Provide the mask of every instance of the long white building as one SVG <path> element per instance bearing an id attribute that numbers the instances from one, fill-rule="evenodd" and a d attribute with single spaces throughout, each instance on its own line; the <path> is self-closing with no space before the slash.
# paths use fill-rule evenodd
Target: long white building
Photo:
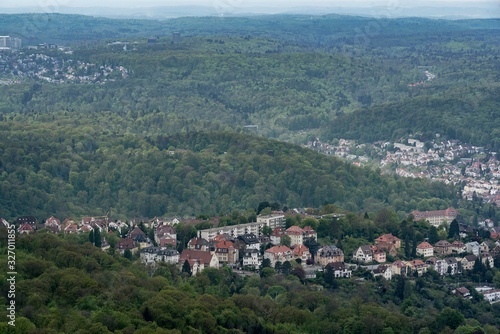
<path id="1" fill-rule="evenodd" d="M 210 240 L 220 234 L 226 234 L 234 238 L 247 234 L 252 233 L 258 237 L 262 236 L 261 235 L 261 230 L 263 226 L 267 226 L 273 229 L 280 227 L 285 227 L 286 222 L 284 214 L 272 214 L 270 215 L 257 217 L 257 222 L 228 226 L 219 227 L 203 230 L 198 231 L 198 237 Z"/>

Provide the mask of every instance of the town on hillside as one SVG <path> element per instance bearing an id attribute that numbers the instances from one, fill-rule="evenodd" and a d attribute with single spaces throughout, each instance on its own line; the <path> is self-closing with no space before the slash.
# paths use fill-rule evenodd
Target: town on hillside
<path id="1" fill-rule="evenodd" d="M 4 50 L 0 49 L 0 84 L 14 84 L 29 80 L 61 84 L 66 83 L 72 83 L 103 84 L 109 81 L 113 81 L 128 78 L 130 74 L 128 69 L 123 66 L 109 65 L 104 64 L 99 65 L 78 60 L 69 59 L 65 59 L 59 55 L 49 55 L 32 50 L 20 51 Z M 71 54 L 71 51 L 67 51 L 63 50 L 65 54 Z"/>
<path id="2" fill-rule="evenodd" d="M 436 140 L 425 142 L 412 138 L 393 143 L 380 141 L 370 144 L 358 144 L 352 140 L 339 139 L 332 144 L 324 143 L 317 139 L 309 141 L 305 146 L 321 153 L 335 156 L 352 161 L 355 165 L 372 164 L 380 168 L 385 172 L 395 173 L 403 177 L 424 178 L 449 184 L 460 185 L 462 198 L 468 200 L 481 200 L 486 203 L 493 203 L 500 207 L 500 163 L 495 152 L 489 152 L 482 147 L 475 146 L 455 140 L 438 141 L 439 136 L 437 133 Z"/>
<path id="3" fill-rule="evenodd" d="M 220 223 L 227 217 L 202 217 L 203 219 L 172 217 L 135 217 L 126 222 L 110 219 L 108 215 L 99 217 L 84 217 L 78 221 L 67 218 L 62 221 L 52 216 L 41 223 L 33 216 L 18 217 L 14 223 L 20 237 L 35 233 L 53 233 L 65 237 L 83 238 L 111 254 L 123 256 L 131 260 L 140 261 L 153 271 L 162 262 L 176 265 L 179 271 L 191 275 L 196 275 L 206 268 L 230 267 L 241 275 L 260 275 L 278 272 L 287 275 L 293 273 L 306 280 L 316 278 L 319 274 L 327 280 L 342 279 L 363 280 L 367 278 L 391 280 L 398 276 L 413 278 L 432 272 L 438 277 L 464 277 L 469 274 L 484 272 L 489 268 L 500 267 L 500 229 L 489 219 L 483 222 L 479 228 L 459 224 L 456 219 L 459 214 L 454 208 L 435 211 L 414 211 L 408 214 L 408 221 L 417 222 L 431 231 L 428 238 L 418 242 L 412 228 L 408 229 L 406 219 L 401 223 L 399 237 L 387 232 L 373 238 L 371 243 L 359 244 L 363 239 L 353 248 L 346 243 L 345 239 L 328 242 L 330 238 L 323 235 L 319 239 L 317 230 L 322 228 L 320 222 L 332 222 L 345 218 L 345 214 L 329 214 L 322 216 L 309 213 L 304 209 L 266 212 L 257 216 L 255 221 L 230 225 Z M 485 299 L 492 303 L 500 301 L 500 291 L 490 286 L 479 288 Z M 470 299 L 470 291 L 464 287 L 458 287 L 452 292 Z M 0 228 L 11 226 L 3 217 L 0 221 Z M 191 233 L 186 233 L 187 226 Z"/>

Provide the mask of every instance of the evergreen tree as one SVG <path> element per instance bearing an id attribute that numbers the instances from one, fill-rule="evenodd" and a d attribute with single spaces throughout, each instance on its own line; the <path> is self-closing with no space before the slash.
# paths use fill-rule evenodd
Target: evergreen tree
<path id="1" fill-rule="evenodd" d="M 100 248 L 102 245 L 102 239 L 100 234 L 100 230 L 97 228 L 95 229 L 94 230 L 94 242 L 95 246 Z"/>
<path id="2" fill-rule="evenodd" d="M 132 254 L 130 250 L 128 249 L 127 248 L 124 252 L 124 257 L 130 260 L 132 259 Z"/>
<path id="3" fill-rule="evenodd" d="M 396 282 L 395 296 L 401 299 L 402 300 L 404 299 L 405 287 L 405 279 L 403 276 L 399 276 L 398 279 L 397 284 Z"/>
<path id="4" fill-rule="evenodd" d="M 411 254 L 411 247 L 410 242 L 409 235 L 406 235 L 405 240 L 405 256 L 408 258 L 410 258 Z"/>
<path id="5" fill-rule="evenodd" d="M 94 230 L 91 230 L 89 233 L 89 240 L 91 244 L 92 244 L 96 243 L 94 241 Z"/>
<path id="6" fill-rule="evenodd" d="M 187 259 L 186 259 L 183 264 L 182 268 L 182 272 L 185 273 L 187 273 L 190 277 L 192 273 L 191 271 L 191 267 Z"/>
<path id="7" fill-rule="evenodd" d="M 414 258 L 417 256 L 417 239 L 415 234 L 413 237 L 412 247 L 412 251 L 411 255 L 413 259 Z"/>
<path id="8" fill-rule="evenodd" d="M 432 226 L 431 225 L 429 232 L 429 242 L 432 246 L 433 245 L 439 241 L 439 239 L 436 227 Z"/>
<path id="9" fill-rule="evenodd" d="M 286 261 L 282 264 L 281 269 L 282 273 L 286 276 L 290 274 L 293 268 L 293 267 L 289 261 Z"/>
<path id="10" fill-rule="evenodd" d="M 453 239 L 459 236 L 459 231 L 460 233 L 459 227 L 459 223 L 458 223 L 455 218 L 451 223 L 449 229 L 448 237 L 449 239 Z"/>

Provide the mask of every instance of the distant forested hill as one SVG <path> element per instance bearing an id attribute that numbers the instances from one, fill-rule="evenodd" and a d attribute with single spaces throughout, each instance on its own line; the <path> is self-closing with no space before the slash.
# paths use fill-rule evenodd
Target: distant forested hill
<path id="1" fill-rule="evenodd" d="M 377 40 L 380 36 L 422 33 L 431 34 L 481 29 L 500 29 L 500 19 L 470 20 L 443 20 L 416 18 L 384 19 L 337 15 L 312 16 L 308 15 L 272 15 L 245 17 L 187 17 L 164 20 L 112 19 L 80 15 L 58 14 L 0 14 L 1 23 L 0 34 L 12 34 L 24 38 L 26 44 L 51 43 L 70 43 L 82 40 L 111 39 L 156 36 L 171 36 L 173 31 L 178 31 L 187 36 L 202 35 L 249 36 L 275 38 L 290 42 L 316 46 L 338 44 L 355 43 L 355 36 L 360 42 L 365 43 L 365 35 L 370 40 Z"/>
<path id="2" fill-rule="evenodd" d="M 496 151 L 500 150 L 500 84 L 485 86 L 470 86 L 452 90 L 441 96 L 422 96 L 397 102 L 384 104 L 367 109 L 362 109 L 350 114 L 345 114 L 337 118 L 329 124 L 321 135 L 322 138 L 330 140 L 334 138 L 352 138 L 367 142 L 371 142 L 379 140 L 390 140 L 394 141 L 411 133 L 420 132 L 424 133 L 424 138 L 431 140 L 437 132 L 450 138 L 458 138 L 464 141 L 483 145 L 490 150 Z"/>

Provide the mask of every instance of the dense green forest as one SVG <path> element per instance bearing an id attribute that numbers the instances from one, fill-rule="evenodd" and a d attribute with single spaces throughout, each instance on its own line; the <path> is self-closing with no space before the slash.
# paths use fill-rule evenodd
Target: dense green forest
<path id="1" fill-rule="evenodd" d="M 397 211 L 404 211 L 446 208 L 459 198 L 452 187 L 423 180 L 401 179 L 380 175 L 378 171 L 358 167 L 294 145 L 258 137 L 226 132 L 203 132 L 141 138 L 137 136 L 113 133 L 103 127 L 80 126 L 75 128 L 73 124 L 65 124 L 60 120 L 35 126 L 11 122 L 1 122 L 0 166 L 1 212 L 8 219 L 16 217 L 20 212 L 44 217 L 52 215 L 67 216 L 97 215 L 109 210 L 123 217 L 146 215 L 152 217 L 168 213 L 196 215 L 202 211 L 213 215 L 228 213 L 235 209 L 254 209 L 261 201 L 278 202 L 289 207 L 320 206 L 326 201 L 345 209 L 377 211 L 388 205 Z"/>
<path id="2" fill-rule="evenodd" d="M 44 43 L 68 43 L 73 53 L 43 49 L 1 54 L 7 67 L 15 67 L 14 71 L 0 73 L 0 78 L 22 83 L 0 85 L 0 217 L 12 221 L 18 216 L 33 215 L 38 218 L 100 216 L 109 211 L 114 220 L 142 216 L 222 216 L 221 225 L 246 221 L 264 201 L 276 206 L 321 208 L 317 213 L 345 212 L 343 219 L 310 219 L 324 244 L 335 243 L 349 258 L 357 247 L 373 242 L 375 234 L 391 233 L 405 240 L 405 259 L 412 258 L 408 244 L 448 238 L 445 230 L 432 228 L 427 223 L 402 220 L 409 211 L 457 208 L 466 222 L 499 217 L 493 205 L 461 200 L 458 186 L 381 174 L 380 170 L 361 167 L 295 145 L 319 136 L 323 142 L 345 137 L 365 142 L 403 138 L 417 131 L 429 140 L 438 132 L 443 138 L 457 139 L 499 151 L 500 59 L 499 20 L 477 20 L 377 19 L 331 15 L 321 16 L 284 15 L 222 18 L 184 18 L 162 21 L 120 20 L 56 14 L 24 15 L 0 15 L 0 34 L 21 37 L 25 45 Z M 257 275 L 241 277 L 228 268 L 208 268 L 194 278 L 165 263 L 153 268 L 91 245 L 87 234 L 54 235 L 42 232 L 16 238 L 16 329 L 5 324 L 7 311 L 0 310 L 0 333 L 400 333 L 499 333 L 500 303 L 489 305 L 475 290 L 470 282 L 487 281 L 500 287 L 500 273 L 479 263 L 469 274 L 445 279 L 432 271 L 420 277 L 374 279 L 368 271 L 358 268 L 353 279 L 335 279 L 328 269 L 309 281 L 300 265 L 285 273 L 266 267 Z M 98 84 L 48 82 L 38 76 L 21 73 L 19 63 L 38 63 L 48 55 L 40 74 L 63 77 L 57 66 L 70 63 L 76 76 L 88 75 L 86 65 L 127 68 L 127 77 L 116 73 Z M 7 278 L 7 236 L 0 228 L 0 291 L 5 304 L 9 285 Z M 194 225 L 177 224 L 180 248 L 197 233 Z M 450 292 L 460 278 L 473 293 L 469 301 Z M 287 216 L 287 226 L 300 225 L 301 216 Z M 181 41 L 172 43 L 172 31 L 181 32 Z M 155 46 L 146 44 L 149 36 L 158 36 Z M 118 235 L 109 235 L 110 243 L 118 241 Z M 23 58 L 33 52 L 40 57 Z M 129 44 L 112 44 L 118 39 Z"/>
<path id="3" fill-rule="evenodd" d="M 17 264 L 16 303 L 17 316 L 15 329 L 7 325 L 7 310 L 0 311 L 2 333 L 249 333 L 471 333 L 480 329 L 487 334 L 498 334 L 500 314 L 499 304 L 489 305 L 473 288 L 473 300 L 467 300 L 452 294 L 435 271 L 416 278 L 397 278 L 390 281 L 370 278 L 371 274 L 359 270 L 358 275 L 366 274 L 366 281 L 332 278 L 328 271 L 307 283 L 302 270 L 294 267 L 288 276 L 266 267 L 261 274 L 242 278 L 234 274 L 228 267 L 206 269 L 195 277 L 179 272 L 175 266 L 163 264 L 154 269 L 122 257 L 104 252 L 85 241 L 84 236 L 68 235 L 63 238 L 50 234 L 39 233 L 33 236 L 25 236 L 18 239 L 16 245 Z M 4 265 L 7 261 L 2 261 L 0 289 L 5 296 L 9 288 Z M 3 243 L 1 258 L 6 258 L 6 242 Z"/>
<path id="4" fill-rule="evenodd" d="M 279 142 L 251 136 L 256 135 L 302 144 L 316 135 L 326 141 L 342 137 L 368 141 L 398 139 L 418 130 L 430 138 L 439 132 L 444 138 L 458 139 L 492 149 L 498 149 L 498 87 L 499 61 L 498 20 L 443 21 L 418 19 L 376 20 L 381 29 L 361 41 L 355 29 L 375 21 L 357 17 L 323 16 L 312 19 L 299 16 L 278 16 L 222 19 L 216 18 L 186 18 L 164 21 L 112 20 L 66 15 L 42 16 L 47 19 L 44 33 L 55 29 L 75 42 L 74 30 L 86 25 L 110 38 L 115 36 L 106 27 L 120 29 L 127 24 L 138 31 L 123 31 L 123 37 L 129 38 L 129 48 L 125 52 L 122 45 L 103 43 L 75 49 L 72 55 L 55 50 L 32 51 L 68 63 L 81 61 L 102 66 L 126 66 L 130 77 L 99 84 L 51 84 L 35 78 L 21 78 L 21 84 L 0 86 L 0 125 L 2 137 L 0 152 L 1 212 L 8 219 L 25 213 L 40 216 L 102 214 L 110 209 L 119 216 L 205 213 L 218 214 L 254 208 L 262 201 L 275 201 L 288 206 L 318 206 L 327 202 L 355 212 L 378 212 L 385 206 L 401 214 L 414 210 L 442 209 L 451 205 L 463 208 L 466 217 L 483 209 L 460 202 L 456 188 L 435 183 L 380 176 L 378 171 L 360 168 Z M 181 42 L 173 43 L 170 37 L 159 37 L 154 46 L 147 46 L 145 37 L 137 38 L 149 29 L 169 29 L 173 27 L 183 34 Z M 29 15 L 5 16 L 5 28 L 15 32 L 20 20 L 37 18 Z M 66 20 L 75 20 L 69 29 L 58 29 Z M 211 28 L 208 36 L 198 31 L 208 24 Z M 246 129 L 246 125 L 258 125 L 256 132 Z M 46 73 L 52 73 L 55 65 L 48 63 Z M 428 81 L 424 70 L 436 76 Z M 414 82 L 426 82 L 418 87 L 409 87 Z M 309 34 L 320 36 L 316 42 Z"/>

